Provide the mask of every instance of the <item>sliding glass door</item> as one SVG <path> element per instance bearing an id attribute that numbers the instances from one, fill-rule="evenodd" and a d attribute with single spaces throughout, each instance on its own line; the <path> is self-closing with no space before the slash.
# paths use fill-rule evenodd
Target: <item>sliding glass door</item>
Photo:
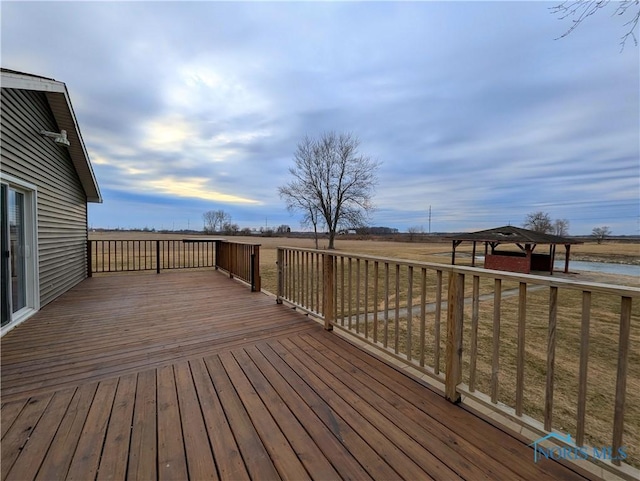
<path id="1" fill-rule="evenodd" d="M 12 310 L 11 304 L 11 277 L 10 262 L 11 252 L 9 246 L 8 199 L 8 186 L 2 183 L 1 188 L 0 208 L 1 220 L 1 279 L 2 283 L 1 304 L 1 325 L 4 326 L 10 322 Z"/>
<path id="2" fill-rule="evenodd" d="M 2 182 L 1 187 L 1 221 L 2 279 L 2 327 L 20 319 L 37 307 L 35 278 L 37 279 L 35 252 L 35 213 L 33 209 L 35 195 L 33 191 Z"/>

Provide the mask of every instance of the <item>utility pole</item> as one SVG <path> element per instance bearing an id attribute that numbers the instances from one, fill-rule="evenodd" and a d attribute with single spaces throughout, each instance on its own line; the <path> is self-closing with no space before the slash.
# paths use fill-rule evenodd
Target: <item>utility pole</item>
<path id="1" fill-rule="evenodd" d="M 429 225 L 428 230 L 429 234 L 431 234 L 431 204 L 429 207 L 429 216 L 428 221 Z"/>

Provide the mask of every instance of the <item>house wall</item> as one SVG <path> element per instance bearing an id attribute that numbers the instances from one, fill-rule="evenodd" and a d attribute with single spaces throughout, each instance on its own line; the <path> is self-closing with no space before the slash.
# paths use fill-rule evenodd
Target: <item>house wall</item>
<path id="1" fill-rule="evenodd" d="M 37 188 L 38 245 L 39 263 L 40 305 L 44 305 L 86 278 L 87 198 L 67 149 L 40 135 L 40 130 L 59 131 L 44 93 L 33 91 L 3 88 L 1 98 L 1 154 L 2 172 L 34 184 Z"/>

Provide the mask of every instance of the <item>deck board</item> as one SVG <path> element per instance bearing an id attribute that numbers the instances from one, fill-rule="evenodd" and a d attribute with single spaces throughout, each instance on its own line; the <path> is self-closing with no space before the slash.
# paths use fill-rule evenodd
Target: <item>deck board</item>
<path id="1" fill-rule="evenodd" d="M 129 455 L 130 437 L 134 408 L 137 380 L 137 374 L 129 374 L 119 378 L 111 415 L 98 470 L 97 481 L 117 481 L 126 479 L 127 465 Z"/>
<path id="2" fill-rule="evenodd" d="M 289 339 L 284 339 L 273 349 L 295 370 L 301 373 L 306 382 L 325 400 L 332 411 L 350 425 L 389 466 L 403 479 L 459 479 L 454 473 L 446 468 L 442 462 L 426 451 L 418 449 L 414 441 L 391 427 L 356 393 L 347 388 L 337 379 L 325 371 L 323 367 L 304 356 Z M 357 452 L 353 451 L 352 454 L 357 456 Z M 428 462 L 429 468 L 424 467 Z"/>
<path id="3" fill-rule="evenodd" d="M 343 384 L 343 390 L 348 393 L 352 390 L 367 401 L 368 405 L 374 410 L 376 418 L 379 418 L 378 426 L 387 425 L 390 430 L 396 430 L 407 435 L 427 451 L 432 459 L 426 459 L 432 464 L 433 459 L 446 460 L 450 470 L 442 473 L 445 477 L 457 473 L 463 477 L 472 477 L 476 479 L 516 478 L 516 474 L 498 463 L 494 463 L 461 437 L 455 433 L 432 422 L 431 418 L 420 416 L 412 405 L 388 389 L 374 378 L 359 379 L 357 373 L 352 372 L 353 365 L 330 350 L 319 350 L 324 345 L 308 338 L 298 338 L 295 345 L 321 365 L 331 364 L 339 369 L 333 373 Z M 483 472 L 477 473 L 480 466 Z"/>
<path id="4" fill-rule="evenodd" d="M 59 479 L 105 480 L 166 479 L 220 480 L 427 479 L 585 479 L 581 471 L 546 459 L 534 465 L 532 450 L 524 442 L 445 399 L 425 385 L 362 350 L 299 313 L 216 272 L 196 271 L 155 275 L 98 277 L 85 281 L 2 338 L 2 480 Z"/>
<path id="5" fill-rule="evenodd" d="M 157 430 L 156 426 L 157 420 L 156 411 L 156 374 L 154 369 L 140 373 L 138 377 L 133 421 L 131 427 L 131 441 L 128 462 L 127 479 L 156 479 L 157 469 L 157 447 L 156 440 Z M 107 473 L 110 468 L 106 465 Z"/>
<path id="6" fill-rule="evenodd" d="M 321 450 L 287 406 L 286 399 L 282 399 L 261 373 L 260 368 L 256 366 L 245 351 L 233 352 L 236 364 L 243 370 L 248 380 L 275 422 L 278 430 L 282 432 L 284 437 L 290 444 L 296 456 L 300 458 L 306 470 L 313 479 L 336 479 L 340 477 Z"/>
<path id="7" fill-rule="evenodd" d="M 170 272 L 157 275 L 91 277 L 49 305 L 27 322 L 7 334 L 2 340 L 2 401 L 31 394 L 140 371 L 160 365 L 170 364 L 279 335 L 303 332 L 320 327 L 289 309 L 276 305 L 272 298 L 261 293 L 251 293 L 242 285 L 214 271 L 195 271 L 183 273 Z"/>
<path id="8" fill-rule="evenodd" d="M 194 384 L 192 375 L 187 362 L 182 362 L 174 366 L 176 386 L 180 408 L 180 422 L 184 438 L 184 445 L 189 478 L 206 481 L 219 479 L 217 473 L 208 436 Z"/>
<path id="9" fill-rule="evenodd" d="M 63 415 L 55 435 L 37 472 L 36 479 L 40 480 L 65 479 L 74 454 L 88 413 L 94 400 L 97 387 L 96 382 L 83 385 L 76 389 L 72 398 Z M 21 479 L 18 475 L 11 472 L 7 479 Z M 2 455 L 4 460 L 4 452 Z"/>

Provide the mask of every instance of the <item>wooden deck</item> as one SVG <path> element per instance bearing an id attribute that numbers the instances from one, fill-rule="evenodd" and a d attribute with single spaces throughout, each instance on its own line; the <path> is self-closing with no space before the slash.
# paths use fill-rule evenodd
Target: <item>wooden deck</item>
<path id="1" fill-rule="evenodd" d="M 101 480 L 310 479 L 405 479 L 534 480 L 583 479 L 583 474 L 554 461 L 533 462 L 533 451 L 526 444 L 448 401 L 426 386 L 363 351 L 265 294 L 249 292 L 247 287 L 211 271 L 99 277 L 88 279 L 2 338 L 2 480 L 59 479 Z"/>

